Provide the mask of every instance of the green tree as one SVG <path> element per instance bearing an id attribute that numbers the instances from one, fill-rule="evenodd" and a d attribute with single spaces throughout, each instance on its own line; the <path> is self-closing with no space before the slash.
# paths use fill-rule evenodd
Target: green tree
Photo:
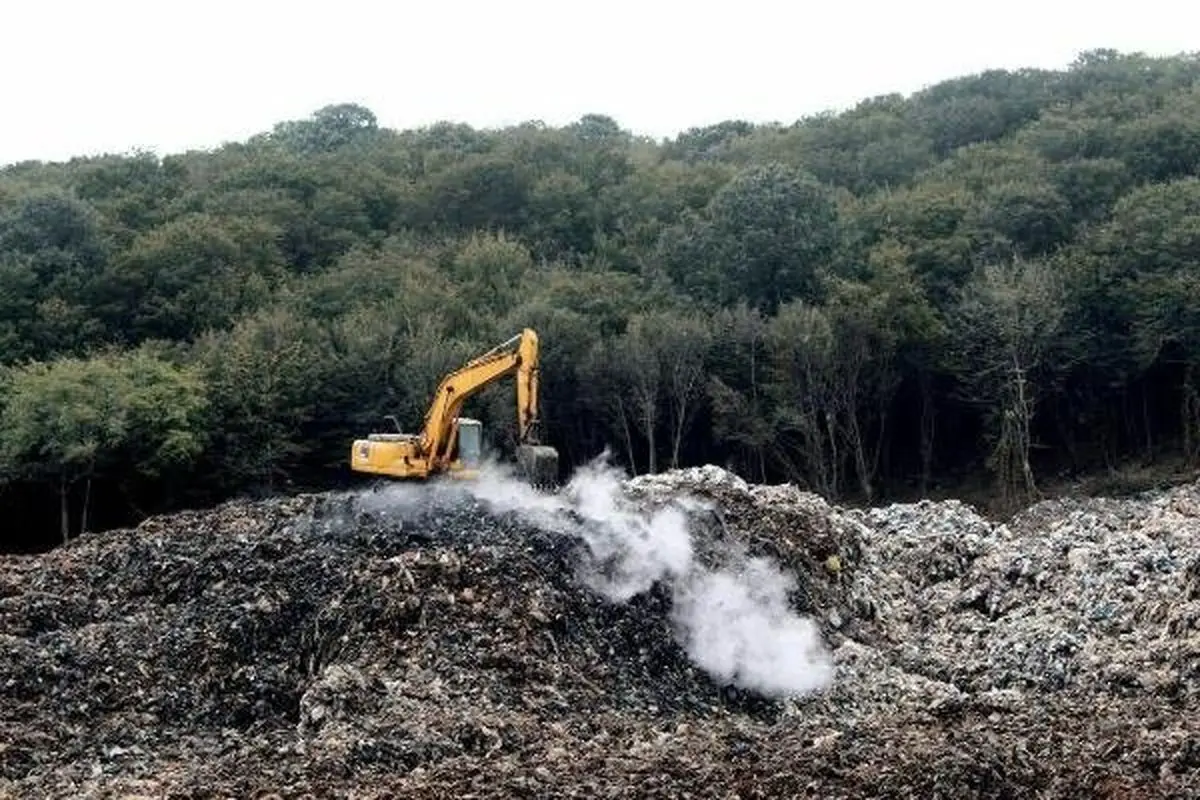
<path id="1" fill-rule="evenodd" d="M 1196 310 L 1196 294 L 1200 287 L 1195 268 L 1195 254 L 1200 248 L 1200 178 L 1190 177 L 1140 188 L 1123 197 L 1114 207 L 1110 223 L 1087 240 L 1074 270 L 1084 326 L 1094 347 L 1090 360 L 1109 364 L 1124 381 L 1140 376 L 1164 355 L 1182 363 L 1181 410 L 1183 446 L 1190 459 L 1200 458 L 1200 404 L 1197 385 L 1200 355 L 1200 314 Z"/>
<path id="2" fill-rule="evenodd" d="M 502 234 L 475 234 L 467 238 L 453 258 L 449 271 L 465 300 L 476 312 L 484 311 L 494 317 L 504 313 L 518 301 L 527 276 L 533 268 L 533 260 L 526 246 Z"/>
<path id="3" fill-rule="evenodd" d="M 861 248 L 866 249 L 880 245 L 903 248 L 905 260 L 913 269 L 935 304 L 940 308 L 950 307 L 955 292 L 971 273 L 975 246 L 968 229 L 968 221 L 976 197 L 969 189 L 940 180 L 923 181 L 913 187 L 866 200 L 848 225 L 852 225 Z"/>
<path id="4" fill-rule="evenodd" d="M 329 152 L 369 138 L 378 131 L 377 119 L 374 113 L 365 107 L 355 103 L 343 103 L 325 106 L 313 113 L 309 119 L 284 122 L 277 125 L 271 136 L 287 147 L 303 153 L 316 153 Z"/>
<path id="5" fill-rule="evenodd" d="M 0 278 L 8 295 L 4 302 L 14 314 L 3 319 L 19 342 L 15 344 L 23 354 L 41 358 L 57 352 L 80 355 L 88 345 L 100 339 L 104 331 L 92 308 L 96 289 L 96 278 L 109 258 L 109 245 L 102 232 L 100 217 L 90 205 L 66 192 L 58 190 L 42 190 L 25 195 L 10 212 L 0 215 Z M 17 354 L 12 352 L 6 360 L 12 360 Z"/>
<path id="6" fill-rule="evenodd" d="M 735 307 L 719 311 L 712 320 L 713 339 L 709 362 L 711 366 L 707 379 L 707 397 L 712 415 L 712 434 L 718 444 L 732 449 L 732 455 L 741 472 L 765 482 L 768 478 L 768 463 L 774 460 L 773 450 L 778 442 L 771 414 L 770 381 L 771 360 L 767 342 L 769 320 L 756 309 L 740 304 Z"/>
<path id="7" fill-rule="evenodd" d="M 51 362 L 35 362 L 8 370 L 4 405 L 0 417 L 0 474 L 7 480 L 51 481 L 57 487 L 60 505 L 60 532 L 64 542 L 70 537 L 70 492 L 82 480 L 84 488 L 78 531 L 87 532 L 93 478 L 107 470 L 119 471 L 125 464 L 144 475 L 158 476 L 197 457 L 204 443 L 198 425 L 206 402 L 204 386 L 194 370 L 177 367 L 148 351 L 143 350 L 87 358 L 61 358 Z"/>
<path id="8" fill-rule="evenodd" d="M 200 367 L 212 406 L 205 425 L 212 441 L 182 494 L 178 470 L 157 474 L 132 444 L 136 423 L 97 443 L 94 489 L 160 508 L 286 485 L 322 485 L 345 467 L 347 442 L 391 413 L 415 428 L 438 378 L 481 349 L 531 324 L 542 334 L 544 431 L 574 464 L 609 443 L 638 471 L 702 459 L 725 463 L 758 480 L 795 479 L 832 496 L 870 501 L 992 474 L 1016 496 L 1030 494 L 1030 470 L 1089 467 L 1180 451 L 1200 461 L 1200 368 L 1195 273 L 1200 59 L 1086 52 L 1066 70 L 991 70 L 780 125 L 718 120 L 664 143 L 634 135 L 600 112 L 557 127 L 534 121 L 487 131 L 452 122 L 393 132 L 357 103 L 330 105 L 241 142 L 161 158 L 147 152 L 0 167 L 0 362 L 18 373 L 31 359 L 92 361 L 99 348 L 162 339 L 153 352 L 163 364 Z M 514 423 L 510 387 L 497 387 L 471 404 L 498 441 L 511 443 Z M 14 478 L 4 501 L 38 490 Z"/>
<path id="9" fill-rule="evenodd" d="M 107 282 L 106 315 L 114 329 L 122 331 L 128 341 L 156 338 L 189 340 L 209 330 L 222 329 L 240 314 L 263 305 L 282 278 L 281 263 L 277 247 L 278 231 L 265 225 L 192 213 L 138 237 L 116 262 Z"/>
<path id="10" fill-rule="evenodd" d="M 1046 261 L 1021 261 L 1011 264 L 994 264 L 981 267 L 965 288 L 950 320 L 961 376 L 972 400 L 982 404 L 989 416 L 991 447 L 988 463 L 996 478 L 1002 498 L 1027 500 L 1038 492 L 1030 457 L 1034 445 L 1033 424 L 1039 401 L 1046 387 L 1043 382 L 1066 311 L 1065 288 L 1060 275 Z"/>
<path id="11" fill-rule="evenodd" d="M 197 358 L 210 388 L 213 443 L 209 467 L 215 474 L 209 476 L 224 488 L 272 491 L 289 483 L 300 464 L 317 449 L 307 436 L 307 424 L 313 417 L 330 360 L 316 325 L 286 308 L 267 308 L 241 320 L 230 331 L 203 335 L 197 344 Z"/>
<path id="12" fill-rule="evenodd" d="M 505 156 L 493 154 L 469 156 L 431 177 L 425 199 L 428 220 L 432 225 L 456 231 L 480 230 L 518 232 L 524 229 L 527 219 L 527 206 L 533 183 L 530 173 L 524 166 Z"/>
<path id="13" fill-rule="evenodd" d="M 664 390 L 668 411 L 670 454 L 669 467 L 673 469 L 682 466 L 681 456 L 684 444 L 705 396 L 706 368 L 712 345 L 711 324 L 706 317 L 697 312 L 683 312 L 663 311 L 637 321 L 655 332 L 654 342 L 664 379 Z"/>
<path id="14" fill-rule="evenodd" d="M 874 251 L 867 267 L 868 275 L 863 281 L 839 279 L 832 281 L 825 313 L 831 331 L 829 374 L 831 402 L 841 451 L 851 462 L 862 500 L 869 503 L 876 499 L 884 447 L 889 433 L 889 417 L 903 377 L 904 359 L 920 359 L 939 334 L 940 323 L 910 267 L 892 251 Z"/>
<path id="15" fill-rule="evenodd" d="M 685 217 L 683 222 L 664 233 L 661 255 L 667 273 L 681 287 L 722 306 L 741 298 L 769 313 L 793 298 L 818 299 L 822 271 L 831 261 L 838 237 L 838 211 L 830 190 L 805 173 L 777 162 L 745 168 L 717 192 L 702 214 Z"/>
<path id="16" fill-rule="evenodd" d="M 778 438 L 773 452 L 789 479 L 803 481 L 815 491 L 827 497 L 839 497 L 841 492 L 843 471 L 834 383 L 834 333 L 828 316 L 822 308 L 795 299 L 783 307 L 770 321 L 767 331 L 767 345 L 771 360 L 771 377 L 769 388 L 772 398 L 772 424 Z"/>

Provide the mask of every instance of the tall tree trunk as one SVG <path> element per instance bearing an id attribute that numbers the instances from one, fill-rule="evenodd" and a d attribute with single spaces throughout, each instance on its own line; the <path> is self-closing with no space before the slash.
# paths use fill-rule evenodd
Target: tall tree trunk
<path id="1" fill-rule="evenodd" d="M 1121 419 L 1124 436 L 1131 451 L 1136 452 L 1135 448 L 1139 447 L 1139 441 L 1142 437 L 1143 432 L 1139 427 L 1132 412 L 1130 395 L 1131 387 L 1127 384 L 1120 389 L 1121 399 Z"/>
<path id="2" fill-rule="evenodd" d="M 755 340 L 751 339 L 749 350 L 750 385 L 751 399 L 750 407 L 757 418 L 761 418 L 763 414 L 759 396 L 759 389 L 757 379 L 757 349 Z M 760 442 L 755 447 L 759 477 L 759 482 L 765 484 L 767 480 L 767 459 L 766 446 Z"/>
<path id="3" fill-rule="evenodd" d="M 81 516 L 80 535 L 84 534 L 88 532 L 90 498 L 92 485 L 92 476 L 90 470 L 85 482 L 85 488 Z"/>
<path id="4" fill-rule="evenodd" d="M 657 445 L 655 435 L 655 415 L 652 407 L 644 407 L 642 411 L 642 419 L 648 450 L 648 474 L 655 474 L 657 471 L 657 456 L 656 449 Z"/>
<path id="5" fill-rule="evenodd" d="M 617 407 L 628 460 L 631 473 L 635 476 L 638 474 L 635 453 L 632 436 L 631 428 L 628 415 L 625 408 L 624 402 L 618 398 L 617 403 Z"/>
<path id="6" fill-rule="evenodd" d="M 60 484 L 59 488 L 60 502 L 60 521 L 62 540 L 65 545 L 69 540 L 68 481 L 64 470 L 60 475 Z"/>
<path id="7" fill-rule="evenodd" d="M 1075 428 L 1072 419 L 1077 418 L 1075 411 L 1075 404 L 1068 398 L 1054 404 L 1056 434 L 1066 452 L 1072 469 L 1077 469 L 1081 464 L 1079 445 Z"/>
<path id="8" fill-rule="evenodd" d="M 922 368 L 919 374 L 921 401 L 920 434 L 920 455 L 921 459 L 920 492 L 923 497 L 927 494 L 932 475 L 932 469 L 936 428 L 935 423 L 932 378 L 928 369 Z"/>
<path id="9" fill-rule="evenodd" d="M 1006 502 L 1015 499 L 1025 502 L 1033 497 L 1037 490 L 1030 462 L 1032 406 L 1032 392 L 1028 386 L 1024 368 L 1018 356 L 1014 352 L 1008 382 L 1002 391 L 999 406 L 1000 415 L 998 440 L 992 456 L 992 466 L 999 480 L 1002 497 Z"/>
<path id="10" fill-rule="evenodd" d="M 689 394 L 688 398 L 677 398 L 672 405 L 674 416 L 672 420 L 671 467 L 674 469 L 680 467 L 680 457 L 682 446 L 682 440 L 690 426 L 695 408 L 690 393 L 694 391 L 690 385 L 685 389 Z"/>
<path id="11" fill-rule="evenodd" d="M 828 498 L 831 502 L 839 498 L 840 492 L 840 455 L 838 446 L 836 424 L 833 412 L 827 409 L 823 413 L 825 428 L 830 450 L 829 461 Z"/>
<path id="12" fill-rule="evenodd" d="M 676 470 L 679 466 L 679 457 L 681 446 L 681 441 L 684 429 L 683 414 L 681 410 L 677 409 L 672 432 L 671 453 L 671 468 Z"/>
<path id="13" fill-rule="evenodd" d="M 1143 427 L 1145 432 L 1145 456 L 1148 461 L 1153 458 L 1154 440 L 1152 422 L 1149 408 L 1148 391 L 1147 383 L 1143 382 L 1141 389 L 1141 407 Z"/>
<path id="14" fill-rule="evenodd" d="M 1183 449 L 1185 461 L 1189 465 L 1195 464 L 1200 458 L 1200 392 L 1197 391 L 1195 365 L 1190 362 L 1185 368 L 1183 379 L 1181 408 L 1183 435 Z"/>
<path id="15" fill-rule="evenodd" d="M 873 470 L 869 467 L 865 443 L 861 431 L 861 427 L 856 410 L 852 408 L 847 410 L 848 416 L 848 428 L 860 487 L 866 503 L 871 503 L 873 499 Z"/>
<path id="16" fill-rule="evenodd" d="M 1037 490 L 1030 461 L 1032 446 L 1032 422 L 1033 410 L 1032 403 L 1033 399 L 1025 376 L 1026 372 L 1014 358 L 1016 377 L 1018 420 L 1020 434 L 1019 445 L 1019 453 L 1021 461 L 1023 488 L 1026 497 L 1032 497 Z"/>

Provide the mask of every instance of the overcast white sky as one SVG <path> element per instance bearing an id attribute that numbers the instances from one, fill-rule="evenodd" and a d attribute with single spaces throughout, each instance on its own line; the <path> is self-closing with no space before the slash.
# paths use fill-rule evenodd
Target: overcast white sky
<path id="1" fill-rule="evenodd" d="M 304 117 L 326 103 L 352 101 L 371 107 L 385 127 L 405 128 L 448 119 L 489 127 L 534 119 L 561 125 L 589 112 L 610 113 L 623 127 L 657 137 L 730 118 L 786 121 L 890 91 L 908 93 L 942 79 L 994 67 L 1065 67 L 1080 50 L 1104 47 L 1163 54 L 1200 50 L 1200 4 L 1189 0 L 1100 1 L 1018 0 L 973 4 L 948 0 L 826 0 L 822 2 L 749 0 L 707 4 L 702 0 L 611 0 L 585 3 L 566 0 L 392 0 L 341 0 L 317 5 L 304 0 L 0 0 L 0 163 L 147 148 L 163 154 L 245 138 L 284 119 Z"/>

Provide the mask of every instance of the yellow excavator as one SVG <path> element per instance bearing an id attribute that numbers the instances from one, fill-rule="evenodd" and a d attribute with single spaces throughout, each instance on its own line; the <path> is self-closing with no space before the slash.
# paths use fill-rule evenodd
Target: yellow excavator
<path id="1" fill-rule="evenodd" d="M 527 328 L 519 334 L 472 360 L 444 377 L 438 386 L 419 433 L 403 433 L 395 417 L 391 418 L 398 431 L 393 433 L 371 433 L 353 442 L 350 467 L 356 472 L 376 474 L 392 478 L 422 480 L 441 475 L 470 479 L 478 476 L 483 456 L 483 431 L 481 421 L 459 416 L 465 401 L 494 382 L 515 373 L 518 421 L 517 470 L 524 479 L 536 486 L 553 486 L 558 482 L 558 450 L 538 442 L 539 340 L 535 331 Z"/>

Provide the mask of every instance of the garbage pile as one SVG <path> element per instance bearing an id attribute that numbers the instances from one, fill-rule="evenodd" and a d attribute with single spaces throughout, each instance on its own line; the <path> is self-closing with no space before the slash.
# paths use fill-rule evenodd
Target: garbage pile
<path id="1" fill-rule="evenodd" d="M 954 501 L 847 510 L 790 486 L 753 486 L 715 466 L 626 479 L 594 464 L 559 494 L 538 493 L 497 474 L 475 484 L 394 485 L 374 491 L 249 502 L 149 519 L 135 529 L 85 536 L 51 553 L 0 560 L 0 797 L 187 796 L 291 797 L 510 796 L 923 797 L 1180 797 L 1200 794 L 1200 534 L 1200 486 L 1190 485 L 1136 499 L 1046 501 L 1001 525 Z"/>

